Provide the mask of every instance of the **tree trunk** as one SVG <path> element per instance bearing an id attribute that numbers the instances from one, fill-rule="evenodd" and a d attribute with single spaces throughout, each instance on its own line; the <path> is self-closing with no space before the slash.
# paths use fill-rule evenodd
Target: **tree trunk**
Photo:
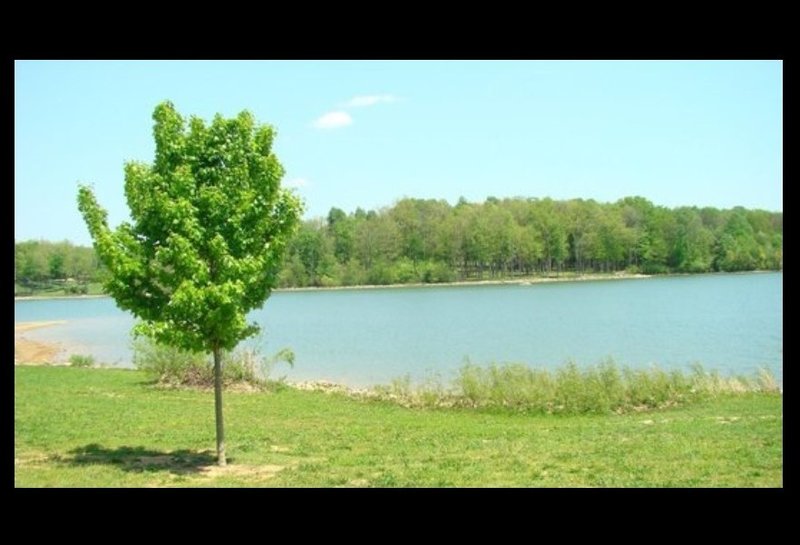
<path id="1" fill-rule="evenodd" d="M 226 461 L 224 437 L 223 415 L 222 400 L 222 379 L 221 356 L 221 350 L 216 346 L 213 351 L 214 361 L 215 391 L 216 436 L 217 444 L 218 466 L 226 466 Z"/>

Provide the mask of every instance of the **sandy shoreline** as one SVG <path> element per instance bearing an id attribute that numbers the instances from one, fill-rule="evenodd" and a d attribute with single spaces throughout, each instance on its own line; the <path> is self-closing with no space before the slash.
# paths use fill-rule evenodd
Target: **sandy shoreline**
<path id="1" fill-rule="evenodd" d="M 15 334 L 14 357 L 15 365 L 22 363 L 29 364 L 34 364 L 57 363 L 62 349 L 60 345 L 56 343 L 46 343 L 26 338 L 23 333 L 35 329 L 54 326 L 66 323 L 65 321 L 41 321 L 37 322 L 25 322 L 15 323 Z"/>
<path id="2" fill-rule="evenodd" d="M 63 320 L 58 321 L 45 321 L 23 322 L 15 323 L 15 334 L 24 332 L 35 329 L 57 325 L 64 324 L 67 322 Z"/>

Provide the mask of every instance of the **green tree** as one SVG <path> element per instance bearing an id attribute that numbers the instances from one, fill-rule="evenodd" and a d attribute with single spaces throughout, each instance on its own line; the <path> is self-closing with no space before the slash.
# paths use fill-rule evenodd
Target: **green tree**
<path id="1" fill-rule="evenodd" d="M 463 225 L 459 218 L 458 211 L 454 209 L 443 221 L 439 227 L 435 235 L 435 240 L 436 246 L 435 255 L 437 259 L 445 263 L 448 268 L 452 270 L 459 268 L 463 268 L 463 244 L 464 230 Z"/>
<path id="2" fill-rule="evenodd" d="M 65 264 L 65 271 L 68 277 L 74 278 L 84 282 L 90 278 L 93 272 L 94 264 L 94 251 L 90 248 L 77 246 L 73 246 L 70 252 L 67 256 L 67 260 Z"/>
<path id="3" fill-rule="evenodd" d="M 325 235 L 325 231 L 319 219 L 302 223 L 290 244 L 289 254 L 298 257 L 303 266 L 308 283 L 315 286 L 323 285 L 323 277 L 327 276 L 333 264 L 333 257 L 331 247 L 331 242 Z"/>
<path id="4" fill-rule="evenodd" d="M 724 271 L 743 271 L 757 268 L 759 255 L 758 244 L 755 238 L 752 226 L 748 220 L 744 209 L 736 206 L 731 212 L 717 246 L 717 267 Z"/>
<path id="5" fill-rule="evenodd" d="M 344 264 L 349 261 L 353 253 L 355 225 L 353 219 L 349 218 L 341 209 L 333 207 L 328 214 L 327 222 L 328 230 L 333 239 L 333 251 L 336 258 L 340 263 Z"/>
<path id="6" fill-rule="evenodd" d="M 474 266 L 479 278 L 483 278 L 483 271 L 489 260 L 490 244 L 487 217 L 482 213 L 484 205 L 478 204 L 471 204 L 460 209 L 458 213 L 462 216 L 464 224 L 463 253 L 466 262 Z"/>
<path id="7" fill-rule="evenodd" d="M 625 259 L 625 251 L 628 234 L 624 224 L 620 209 L 612 206 L 608 206 L 600 213 L 598 231 L 599 254 L 597 257 L 603 261 L 603 270 L 608 271 L 612 270 Z"/>
<path id="8" fill-rule="evenodd" d="M 516 267 L 525 274 L 529 274 L 533 269 L 536 262 L 542 258 L 542 244 L 538 237 L 538 233 L 533 225 L 526 225 L 524 226 L 515 224 L 513 228 L 512 237 L 514 252 L 516 260 Z"/>
<path id="9" fill-rule="evenodd" d="M 710 270 L 713 257 L 713 241 L 712 236 L 704 226 L 700 212 L 694 208 L 682 207 L 674 211 L 677 222 L 677 238 L 672 252 L 671 265 L 682 272 L 704 272 Z"/>
<path id="10" fill-rule="evenodd" d="M 566 231 L 564 224 L 566 220 L 563 214 L 560 214 L 555 202 L 548 198 L 536 203 L 535 213 L 540 234 L 540 238 L 543 243 L 543 250 L 547 271 L 551 273 L 554 261 L 560 271 L 563 260 L 567 257 L 568 247 L 568 243 Z"/>
<path id="11" fill-rule="evenodd" d="M 514 223 L 512 215 L 508 210 L 500 206 L 499 201 L 492 202 L 487 199 L 482 215 L 486 220 L 483 226 L 485 230 L 485 240 L 487 244 L 488 252 L 487 252 L 492 276 L 501 271 L 505 274 L 508 263 L 514 255 Z"/>
<path id="12" fill-rule="evenodd" d="M 194 115 L 187 125 L 169 101 L 154 108 L 155 162 L 151 165 L 132 161 L 125 165 L 125 193 L 132 219 L 112 231 L 107 225 L 107 214 L 88 187 L 80 186 L 77 203 L 92 237 L 96 251 L 110 273 L 104 287 L 119 305 L 142 320 L 134 330 L 163 344 L 195 352 L 213 352 L 215 381 L 215 408 L 218 464 L 226 464 L 222 403 L 222 351 L 233 349 L 240 341 L 258 332 L 258 325 L 246 323 L 247 312 L 262 306 L 274 285 L 287 241 L 298 223 L 302 206 L 295 194 L 281 188 L 280 181 L 284 171 L 272 149 L 275 130 L 269 125 L 258 125 L 246 110 L 230 120 L 218 114 L 208 126 Z"/>
<path id="13" fill-rule="evenodd" d="M 628 266 L 639 266 L 641 258 L 640 252 L 643 240 L 646 233 L 645 219 L 653 207 L 652 203 L 642 197 L 627 197 L 618 201 L 617 204 L 621 209 L 621 213 L 627 235 L 625 238 L 625 250 Z"/>
<path id="14" fill-rule="evenodd" d="M 654 207 L 646 212 L 643 234 L 639 240 L 638 253 L 641 257 L 642 269 L 646 274 L 654 274 L 667 272 L 667 261 L 670 251 L 672 236 L 674 230 L 674 219 L 670 211 L 662 207 Z"/>
<path id="15" fill-rule="evenodd" d="M 591 200 L 574 199 L 566 202 L 564 208 L 566 216 L 568 241 L 573 264 L 577 272 L 583 271 L 585 263 L 596 255 L 594 250 L 597 245 L 597 230 L 600 223 L 598 219 L 600 209 L 596 202 Z"/>
<path id="16" fill-rule="evenodd" d="M 50 254 L 48 261 L 49 271 L 50 277 L 53 279 L 63 279 L 65 275 L 64 270 L 64 263 L 65 259 L 64 255 L 61 251 L 57 250 Z"/>
<path id="17" fill-rule="evenodd" d="M 371 212 L 357 222 L 354 235 L 355 244 L 354 249 L 355 255 L 363 267 L 369 271 L 377 262 L 393 261 L 398 258 L 400 250 L 400 236 L 396 225 L 387 214 L 378 214 Z"/>
<path id="18" fill-rule="evenodd" d="M 399 241 L 401 254 L 413 262 L 413 267 L 416 268 L 416 263 L 424 258 L 424 236 L 422 230 L 422 216 L 420 208 L 420 201 L 416 199 L 402 199 L 393 206 L 389 213 L 391 219 L 396 226 L 399 237 Z"/>
<path id="19" fill-rule="evenodd" d="M 39 241 L 30 240 L 25 242 L 19 243 L 18 249 L 16 266 L 18 278 L 22 284 L 29 285 L 43 280 L 49 277 L 49 271 L 48 256 L 46 250 L 47 243 Z"/>

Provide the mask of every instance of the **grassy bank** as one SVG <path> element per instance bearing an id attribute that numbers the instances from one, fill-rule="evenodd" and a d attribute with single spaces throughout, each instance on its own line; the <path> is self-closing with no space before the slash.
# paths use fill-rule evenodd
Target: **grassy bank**
<path id="1" fill-rule="evenodd" d="M 376 285 L 370 284 L 365 284 L 342 286 L 316 287 L 293 287 L 275 288 L 274 292 L 346 290 L 383 289 L 429 287 L 459 286 L 506 285 L 523 285 L 552 282 L 569 282 L 599 280 L 615 280 L 639 278 L 649 278 L 651 275 L 631 274 L 623 272 L 609 273 L 578 273 L 567 271 L 568 272 L 522 276 L 513 276 L 476 279 L 448 282 L 435 282 L 425 283 L 413 282 Z M 55 299 L 105 296 L 101 283 L 91 283 L 86 294 L 69 293 L 69 290 L 56 286 L 51 286 L 45 289 L 34 289 L 15 286 L 15 300 Z"/>
<path id="2" fill-rule="evenodd" d="M 98 282 L 92 282 L 84 284 L 67 283 L 59 282 L 50 282 L 24 286 L 15 283 L 15 299 L 38 299 L 61 298 L 84 297 L 91 296 L 95 297 L 104 295 L 102 284 Z"/>
<path id="3" fill-rule="evenodd" d="M 779 394 L 722 394 L 685 407 L 616 415 L 529 415 L 500 410 L 406 408 L 393 403 L 353 399 L 340 394 L 284 388 L 276 392 L 226 393 L 226 435 L 231 465 L 223 470 L 213 467 L 213 394 L 209 392 L 154 388 L 139 371 L 46 367 L 16 367 L 15 372 L 15 486 L 313 486 L 455 486 L 610 487 L 627 486 L 782 487 L 782 402 Z"/>

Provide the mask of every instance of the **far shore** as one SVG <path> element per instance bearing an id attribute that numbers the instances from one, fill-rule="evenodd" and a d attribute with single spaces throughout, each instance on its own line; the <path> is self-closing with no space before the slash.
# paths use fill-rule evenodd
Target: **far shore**
<path id="1" fill-rule="evenodd" d="M 538 276 L 498 279 L 475 280 L 435 283 L 411 283 L 376 285 L 372 284 L 362 285 L 322 287 L 312 286 L 304 287 L 275 288 L 271 292 L 324 291 L 417 288 L 455 287 L 502 285 L 529 285 L 541 283 L 640 279 L 685 276 L 744 274 L 783 272 L 768 270 L 755 270 L 751 271 L 690 273 L 670 273 L 650 275 L 646 274 L 634 274 L 622 272 L 578 274 L 567 272 L 558 274 L 554 273 L 549 276 Z M 50 296 L 46 295 L 24 296 L 15 296 L 15 301 L 38 300 L 81 299 L 94 299 L 111 297 L 105 293 L 97 295 L 66 295 Z"/>
<path id="2" fill-rule="evenodd" d="M 416 283 L 373 285 L 359 285 L 347 286 L 276 288 L 271 291 L 276 292 L 315 291 L 386 289 L 411 288 L 425 288 L 471 286 L 506 285 L 529 285 L 541 283 L 562 282 L 574 282 L 662 278 L 692 276 L 719 275 L 729 275 L 783 272 L 770 270 L 755 270 L 751 271 L 721 272 L 690 273 L 636 274 L 623 272 L 576 274 L 572 272 L 553 273 L 549 276 L 536 276 L 500 279 L 475 280 L 435 283 Z"/>
<path id="3" fill-rule="evenodd" d="M 650 278 L 654 275 L 621 273 L 573 275 L 572 273 L 565 273 L 564 276 L 543 276 L 500 279 L 476 280 L 434 283 L 416 283 L 373 285 L 364 285 L 321 287 L 309 287 L 279 288 L 272 291 L 277 292 L 310 291 L 381 289 L 416 288 L 452 287 L 467 286 L 510 285 L 527 285 L 539 283 L 603 280 L 615 280 L 645 278 Z"/>
<path id="4" fill-rule="evenodd" d="M 14 301 L 34 300 L 48 300 L 71 299 L 87 299 L 106 298 L 111 296 L 104 294 L 98 294 L 96 295 L 43 295 L 21 296 L 15 296 Z"/>
<path id="5" fill-rule="evenodd" d="M 271 292 L 317 291 L 383 289 L 466 286 L 503 285 L 525 285 L 537 283 L 624 279 L 649 278 L 653 275 L 621 273 L 599 273 L 576 275 L 572 273 L 562 273 L 563 276 L 555 275 L 499 279 L 473 280 L 433 283 L 404 283 L 377 285 L 372 284 L 343 286 L 319 287 L 315 286 L 301 287 L 275 288 Z M 70 296 L 66 295 L 50 296 L 45 295 L 29 296 L 15 296 L 15 301 L 36 300 L 81 299 L 103 298 L 110 297 L 109 295 L 102 294 L 98 295 L 78 295 Z"/>

